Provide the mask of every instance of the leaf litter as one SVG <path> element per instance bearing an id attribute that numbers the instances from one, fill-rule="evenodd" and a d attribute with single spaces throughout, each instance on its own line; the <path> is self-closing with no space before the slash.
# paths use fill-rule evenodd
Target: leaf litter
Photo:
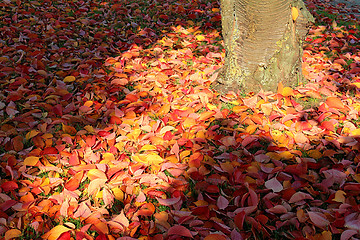
<path id="1" fill-rule="evenodd" d="M 360 83 L 359 26 L 354 15 L 339 15 L 342 5 L 333 6 L 318 0 L 306 3 L 318 21 L 304 42 L 304 77 L 310 81 L 294 89 L 279 84 L 277 92 L 219 95 L 210 88 L 214 71 L 222 66 L 224 58 L 222 44 L 219 6 L 216 1 L 137 1 L 17 1 L 1 2 L 0 113 L 1 170 L 0 199 L 0 232 L 4 239 L 200 239 L 354 239 L 359 237 L 360 223 L 358 204 L 360 187 L 359 162 L 359 91 Z"/>

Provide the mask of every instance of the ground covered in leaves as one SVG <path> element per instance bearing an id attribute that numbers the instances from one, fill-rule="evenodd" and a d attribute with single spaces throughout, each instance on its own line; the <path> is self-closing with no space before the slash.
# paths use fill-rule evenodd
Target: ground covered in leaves
<path id="1" fill-rule="evenodd" d="M 308 1 L 307 5 L 317 20 L 304 44 L 304 75 L 310 82 L 293 89 L 279 85 L 278 91 L 221 96 L 209 87 L 214 78 L 211 74 L 223 64 L 220 16 L 218 2 L 211 0 L 119 1 L 57 0 L 22 1 L 5 0 L 0 3 L 0 158 L 0 233 L 3 239 L 109 239 L 204 239 L 208 240 L 243 239 L 355 239 L 360 237 L 360 115 L 360 61 L 359 28 L 353 15 L 339 12 L 342 6 L 333 6 L 322 1 Z"/>

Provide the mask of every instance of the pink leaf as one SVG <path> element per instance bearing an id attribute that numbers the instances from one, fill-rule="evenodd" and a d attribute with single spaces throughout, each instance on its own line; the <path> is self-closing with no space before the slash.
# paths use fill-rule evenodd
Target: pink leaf
<path id="1" fill-rule="evenodd" d="M 289 203 L 293 203 L 301 201 L 307 199 L 314 200 L 314 198 L 310 195 L 306 193 L 300 192 L 295 192 L 297 193 L 293 194 L 289 201 Z"/>
<path id="2" fill-rule="evenodd" d="M 220 207 L 218 208 L 222 210 L 224 209 L 229 205 L 229 201 L 224 197 L 220 195 L 218 199 L 217 200 L 217 206 Z"/>
<path id="3" fill-rule="evenodd" d="M 193 237 L 189 229 L 188 229 L 183 226 L 179 225 L 175 225 L 173 226 L 168 230 L 168 234 L 169 236 L 174 235 L 178 235 L 184 237 L 188 237 L 193 238 Z"/>
<path id="4" fill-rule="evenodd" d="M 223 145 L 227 147 L 230 146 L 235 146 L 237 144 L 235 138 L 232 136 L 225 136 L 227 137 L 222 137 L 224 138 L 220 139 L 220 141 Z"/>
<path id="5" fill-rule="evenodd" d="M 92 214 L 90 213 L 92 213 L 90 209 L 86 204 L 85 202 L 81 202 L 79 205 L 78 209 L 77 210 L 74 214 L 74 218 L 78 218 L 81 217 L 85 219 L 86 218 Z"/>
<path id="6" fill-rule="evenodd" d="M 311 221 L 315 224 L 314 225 L 320 228 L 323 228 L 329 225 L 329 221 L 326 218 L 324 214 L 317 212 L 313 212 L 309 211 L 308 213 Z"/>
<path id="7" fill-rule="evenodd" d="M 282 205 L 277 205 L 273 207 L 265 211 L 272 213 L 277 214 L 284 214 L 288 212 L 288 210 Z"/>
<path id="8" fill-rule="evenodd" d="M 7 114 L 8 114 L 10 118 L 14 116 L 18 113 L 20 112 L 16 110 L 16 104 L 12 101 L 11 101 L 6 108 L 6 110 L 5 110 Z"/>
<path id="9" fill-rule="evenodd" d="M 161 205 L 168 206 L 174 205 L 176 203 L 180 201 L 181 197 L 180 196 L 178 197 L 166 199 L 158 198 L 158 197 L 156 198 Z"/>
<path id="10" fill-rule="evenodd" d="M 175 154 L 175 155 L 179 161 L 180 158 L 179 157 L 179 149 L 180 151 L 178 143 L 176 142 L 173 146 L 170 152 L 174 154 Z"/>
<path id="11" fill-rule="evenodd" d="M 297 144 L 304 144 L 309 142 L 308 138 L 301 132 L 298 132 L 294 133 L 294 139 Z"/>
<path id="12" fill-rule="evenodd" d="M 146 197 L 144 193 L 141 191 L 140 190 L 139 194 L 136 199 L 137 202 L 145 202 L 146 201 Z"/>
<path id="13" fill-rule="evenodd" d="M 273 178 L 265 182 L 265 187 L 269 189 L 273 190 L 273 192 L 279 192 L 283 190 L 283 186 L 282 185 L 276 178 L 276 177 Z"/>
<path id="14" fill-rule="evenodd" d="M 103 191 L 103 196 L 104 206 L 106 206 L 111 205 L 114 201 L 114 195 L 111 193 L 110 192 L 108 189 L 104 188 Z"/>
<path id="15" fill-rule="evenodd" d="M 100 178 L 92 180 L 88 186 L 88 194 L 91 195 L 95 194 L 96 193 L 100 190 L 100 188 L 104 186 L 104 185 L 107 180 L 105 179 L 101 179 Z"/>
<path id="16" fill-rule="evenodd" d="M 359 231 L 360 231 L 360 220 L 354 220 L 346 222 L 345 227 Z"/>
<path id="17" fill-rule="evenodd" d="M 345 230 L 341 235 L 341 239 L 339 240 L 346 240 L 350 239 L 353 235 L 357 234 L 357 231 L 355 230 Z"/>
<path id="18" fill-rule="evenodd" d="M 122 210 L 120 214 L 113 219 L 111 220 L 117 222 L 121 224 L 125 227 L 128 227 L 129 225 L 129 221 L 126 217 L 123 210 Z"/>

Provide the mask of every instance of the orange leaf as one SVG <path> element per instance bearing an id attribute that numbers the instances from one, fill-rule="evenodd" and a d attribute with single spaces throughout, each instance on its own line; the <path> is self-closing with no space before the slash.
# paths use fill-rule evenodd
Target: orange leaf
<path id="1" fill-rule="evenodd" d="M 20 201 L 24 203 L 29 203 L 34 201 L 34 197 L 29 191 L 28 193 L 20 198 Z"/>
<path id="2" fill-rule="evenodd" d="M 75 135 L 77 132 L 77 131 L 74 127 L 70 126 L 69 126 L 62 124 L 62 128 L 65 133 L 67 133 L 71 135 Z"/>
<path id="3" fill-rule="evenodd" d="M 167 114 L 168 112 L 169 114 L 170 108 L 170 104 L 164 104 L 159 110 L 157 114 L 157 116 L 160 116 L 161 117 Z"/>
<path id="4" fill-rule="evenodd" d="M 34 137 L 40 133 L 39 131 L 35 130 L 31 130 L 31 131 L 27 133 L 25 138 L 27 139 L 25 140 L 28 140 Z"/>
<path id="5" fill-rule="evenodd" d="M 196 126 L 196 123 L 194 119 L 189 117 L 188 118 L 187 117 L 183 123 L 183 127 L 186 128 L 190 128 L 194 126 L 195 124 Z"/>
<path id="6" fill-rule="evenodd" d="M 277 93 L 280 94 L 284 93 L 283 92 L 283 87 L 284 89 L 282 82 L 279 82 L 278 85 Z"/>
<path id="7" fill-rule="evenodd" d="M 344 107 L 344 105 L 340 99 L 336 97 L 328 97 L 326 101 L 326 104 L 331 108 L 339 109 L 343 109 Z"/>
<path id="8" fill-rule="evenodd" d="M 22 236 L 22 232 L 20 230 L 16 229 L 11 229 L 7 231 L 6 230 L 5 236 L 5 240 L 13 239 L 18 237 Z"/>
<path id="9" fill-rule="evenodd" d="M 201 112 L 199 119 L 197 120 L 202 121 L 206 120 L 215 115 L 215 112 L 210 111 L 206 111 L 202 113 Z"/>
<path id="10" fill-rule="evenodd" d="M 24 165 L 31 166 L 35 166 L 39 161 L 39 157 L 33 156 L 29 156 L 31 157 L 27 157 L 24 161 Z"/>
<path id="11" fill-rule="evenodd" d="M 247 106 L 243 105 L 241 106 L 234 106 L 233 109 L 232 109 L 234 113 L 240 113 L 245 111 L 249 108 Z"/>
<path id="12" fill-rule="evenodd" d="M 84 175 L 84 172 L 82 171 L 77 173 L 76 172 L 75 176 L 71 177 L 69 181 L 67 183 L 66 182 L 64 187 L 68 190 L 71 191 L 75 191 L 79 186 Z"/>
<path id="13" fill-rule="evenodd" d="M 152 216 L 155 211 L 155 206 L 151 203 L 146 203 L 144 204 L 143 204 L 137 213 L 138 215 L 147 216 Z"/>
<path id="14" fill-rule="evenodd" d="M 43 235 L 42 238 L 44 239 L 51 240 L 55 240 L 59 238 L 62 233 L 70 231 L 70 229 L 62 225 L 57 225 L 48 232 Z"/>
<path id="15" fill-rule="evenodd" d="M 224 240 L 228 239 L 223 235 L 217 234 L 211 234 L 207 236 L 203 239 L 206 240 Z"/>

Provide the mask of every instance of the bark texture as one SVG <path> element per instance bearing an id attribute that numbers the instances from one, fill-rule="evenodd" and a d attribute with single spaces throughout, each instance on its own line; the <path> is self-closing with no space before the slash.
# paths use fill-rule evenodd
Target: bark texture
<path id="1" fill-rule="evenodd" d="M 275 90 L 279 81 L 283 81 L 284 85 L 291 86 L 296 85 L 301 77 L 302 40 L 308 31 L 309 22 L 313 22 L 313 18 L 306 8 L 302 0 L 221 0 L 222 28 L 226 54 L 224 67 L 220 71 L 214 87 L 220 92 L 225 93 L 230 90 L 258 91 L 261 88 L 265 90 Z M 294 22 L 292 15 L 292 6 L 297 8 L 299 15 Z"/>

